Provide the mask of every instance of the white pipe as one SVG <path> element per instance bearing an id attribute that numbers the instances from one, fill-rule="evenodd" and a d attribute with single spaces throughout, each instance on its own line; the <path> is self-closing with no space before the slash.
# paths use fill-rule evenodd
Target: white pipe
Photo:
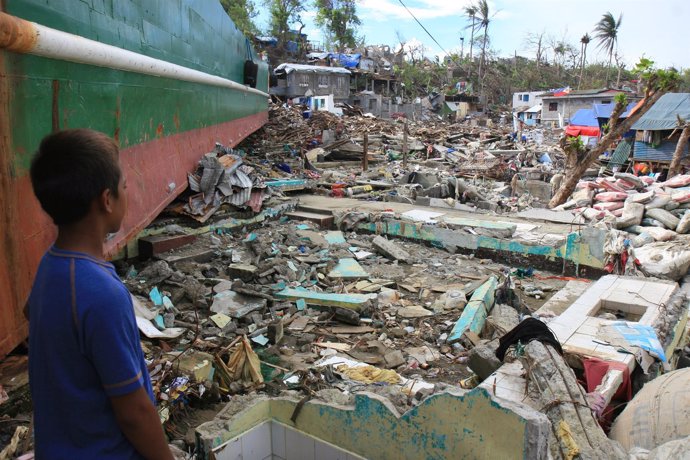
<path id="1" fill-rule="evenodd" d="M 271 97 L 267 93 L 235 82 L 227 79 L 147 56 L 110 45 L 105 44 L 76 35 L 43 26 L 35 23 L 31 23 L 36 30 L 37 38 L 35 46 L 26 52 L 39 56 L 73 62 L 137 73 L 228 88 L 265 97 Z"/>

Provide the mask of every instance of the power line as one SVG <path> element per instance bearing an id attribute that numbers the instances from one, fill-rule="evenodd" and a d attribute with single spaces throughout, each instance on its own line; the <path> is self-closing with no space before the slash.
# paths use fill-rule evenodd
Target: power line
<path id="1" fill-rule="evenodd" d="M 399 2 L 407 11 L 420 26 L 439 47 L 445 54 L 445 55 L 450 57 L 450 55 L 440 44 L 426 28 L 414 15 L 403 2 L 402 0 L 398 0 Z M 453 58 L 452 57 L 450 58 L 454 61 L 453 62 L 457 64 Z"/>

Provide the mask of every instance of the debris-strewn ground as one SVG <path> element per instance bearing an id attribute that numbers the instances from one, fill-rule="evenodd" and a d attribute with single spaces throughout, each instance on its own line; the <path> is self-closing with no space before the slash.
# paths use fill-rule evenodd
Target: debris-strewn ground
<path id="1" fill-rule="evenodd" d="M 195 448 L 195 427 L 214 418 L 226 404 L 256 395 L 306 397 L 345 402 L 355 393 L 365 390 L 385 396 L 403 413 L 431 394 L 450 388 L 496 387 L 487 378 L 509 363 L 524 382 L 524 398 L 520 400 L 556 420 L 568 420 L 574 440 L 584 432 L 590 444 L 580 446 L 587 455 L 610 451 L 600 424 L 607 427 L 622 406 L 604 412 L 606 391 L 584 391 L 582 369 L 572 370 L 555 350 L 561 347 L 546 325 L 561 314 L 591 285 L 591 281 L 546 271 L 538 263 L 512 264 L 498 252 L 490 259 L 431 242 L 386 238 L 376 228 L 385 215 L 400 218 L 392 203 L 413 204 L 422 213 L 403 225 L 447 225 L 433 220 L 433 213 L 444 209 L 467 213 L 466 221 L 509 219 L 525 232 L 544 223 L 518 218 L 515 212 L 544 207 L 561 178 L 564 156 L 557 143 L 560 132 L 538 129 L 523 132 L 525 139 L 485 118 L 453 123 L 439 121 L 383 120 L 360 115 L 340 117 L 320 111 L 305 119 L 300 107 L 271 106 L 269 123 L 233 150 L 218 144 L 189 175 L 189 191 L 160 215 L 139 240 L 139 257 L 114 262 L 132 296 L 161 419 L 172 444 L 191 455 Z M 608 255 L 609 272 L 648 275 L 652 262 L 639 264 L 632 250 L 685 232 L 685 177 L 657 185 L 619 174 L 614 178 L 585 182 L 552 222 L 571 225 L 537 235 L 534 245 L 585 222 L 569 209 L 580 207 L 585 218 L 612 232 L 601 250 Z M 0 367 L 0 445 L 12 447 L 14 454 L 31 450 L 30 409 L 24 350 L 19 350 Z M 367 216 L 376 231 L 365 232 L 356 226 L 363 213 L 299 206 L 305 194 L 328 196 L 332 201 L 345 197 L 372 202 L 378 211 Z M 667 346 L 687 304 L 681 295 L 666 307 L 666 320 L 654 324 L 660 340 Z M 463 233 L 513 240 L 514 234 L 468 224 Z M 528 326 L 545 345 L 509 340 L 518 325 Z M 636 321 L 632 314 L 611 308 L 596 314 L 600 318 Z M 549 389 L 541 388 L 539 379 L 556 368 L 561 375 Z M 459 320 L 473 310 L 479 312 L 471 328 Z M 636 373 L 631 378 L 636 385 L 653 378 Z M 551 443 L 551 454 L 560 459 L 559 439 Z M 688 268 L 674 265 L 678 280 Z M 638 234 L 632 241 L 620 230 Z M 683 250 L 682 238 L 670 243 Z M 570 399 L 554 404 L 567 391 Z M 582 416 L 583 406 L 591 419 Z"/>

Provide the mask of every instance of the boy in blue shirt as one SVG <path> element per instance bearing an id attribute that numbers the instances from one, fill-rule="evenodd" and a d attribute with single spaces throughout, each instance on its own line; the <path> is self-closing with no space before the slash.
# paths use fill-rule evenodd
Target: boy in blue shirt
<path id="1" fill-rule="evenodd" d="M 35 451 L 36 459 L 172 459 L 156 408 L 148 372 L 141 347 L 130 295 L 111 265 L 103 258 L 103 245 L 107 235 L 119 231 L 127 206 L 126 183 L 119 165 L 117 144 L 105 134 L 87 129 L 73 129 L 54 133 L 44 138 L 32 162 L 30 174 L 34 192 L 44 210 L 58 227 L 58 238 L 41 260 L 27 305 L 30 325 L 29 346 L 29 365 L 30 385 L 34 407 Z"/>

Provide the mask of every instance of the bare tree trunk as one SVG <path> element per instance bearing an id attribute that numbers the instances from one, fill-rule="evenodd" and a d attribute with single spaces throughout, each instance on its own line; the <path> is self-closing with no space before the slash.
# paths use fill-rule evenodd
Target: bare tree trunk
<path id="1" fill-rule="evenodd" d="M 478 79 L 482 79 L 482 69 L 485 64 L 485 51 L 487 36 L 487 27 L 485 27 L 482 48 L 482 54 L 479 65 L 478 75 Z"/>
<path id="2" fill-rule="evenodd" d="M 666 90 L 656 90 L 645 99 L 643 104 L 634 114 L 618 124 L 616 123 L 617 119 L 621 112 L 619 107 L 615 108 L 610 121 L 613 125 L 608 132 L 599 142 L 594 148 L 590 150 L 578 164 L 571 170 L 566 170 L 564 179 L 561 186 L 549 202 L 549 207 L 552 208 L 564 203 L 573 192 L 578 182 L 593 162 L 616 140 L 621 136 L 650 108 L 655 104 L 662 95 L 666 93 Z M 615 114 L 618 109 L 618 115 Z"/>
<path id="3" fill-rule="evenodd" d="M 587 45 L 585 44 L 583 48 L 583 53 L 581 67 L 581 71 L 579 80 L 578 85 L 578 90 L 580 89 L 582 82 L 584 74 L 584 70 L 586 62 L 586 53 Z"/>
<path id="4" fill-rule="evenodd" d="M 473 50 L 474 34 L 475 30 L 474 26 L 475 22 L 474 21 L 474 17 L 472 17 L 471 39 L 470 41 L 469 60 L 469 64 L 468 81 L 470 81 L 472 72 L 473 58 Z"/>
<path id="5" fill-rule="evenodd" d="M 682 155 L 684 150 L 687 145 L 690 138 L 690 123 L 686 123 L 682 130 L 681 134 L 678 141 L 669 170 L 667 177 L 669 179 L 674 176 L 680 174 L 681 165 L 681 161 Z"/>
<path id="6" fill-rule="evenodd" d="M 610 71 L 612 60 L 612 52 L 610 52 L 609 58 L 609 62 L 607 67 L 606 80 L 606 86 L 608 89 L 609 85 L 609 79 Z"/>

